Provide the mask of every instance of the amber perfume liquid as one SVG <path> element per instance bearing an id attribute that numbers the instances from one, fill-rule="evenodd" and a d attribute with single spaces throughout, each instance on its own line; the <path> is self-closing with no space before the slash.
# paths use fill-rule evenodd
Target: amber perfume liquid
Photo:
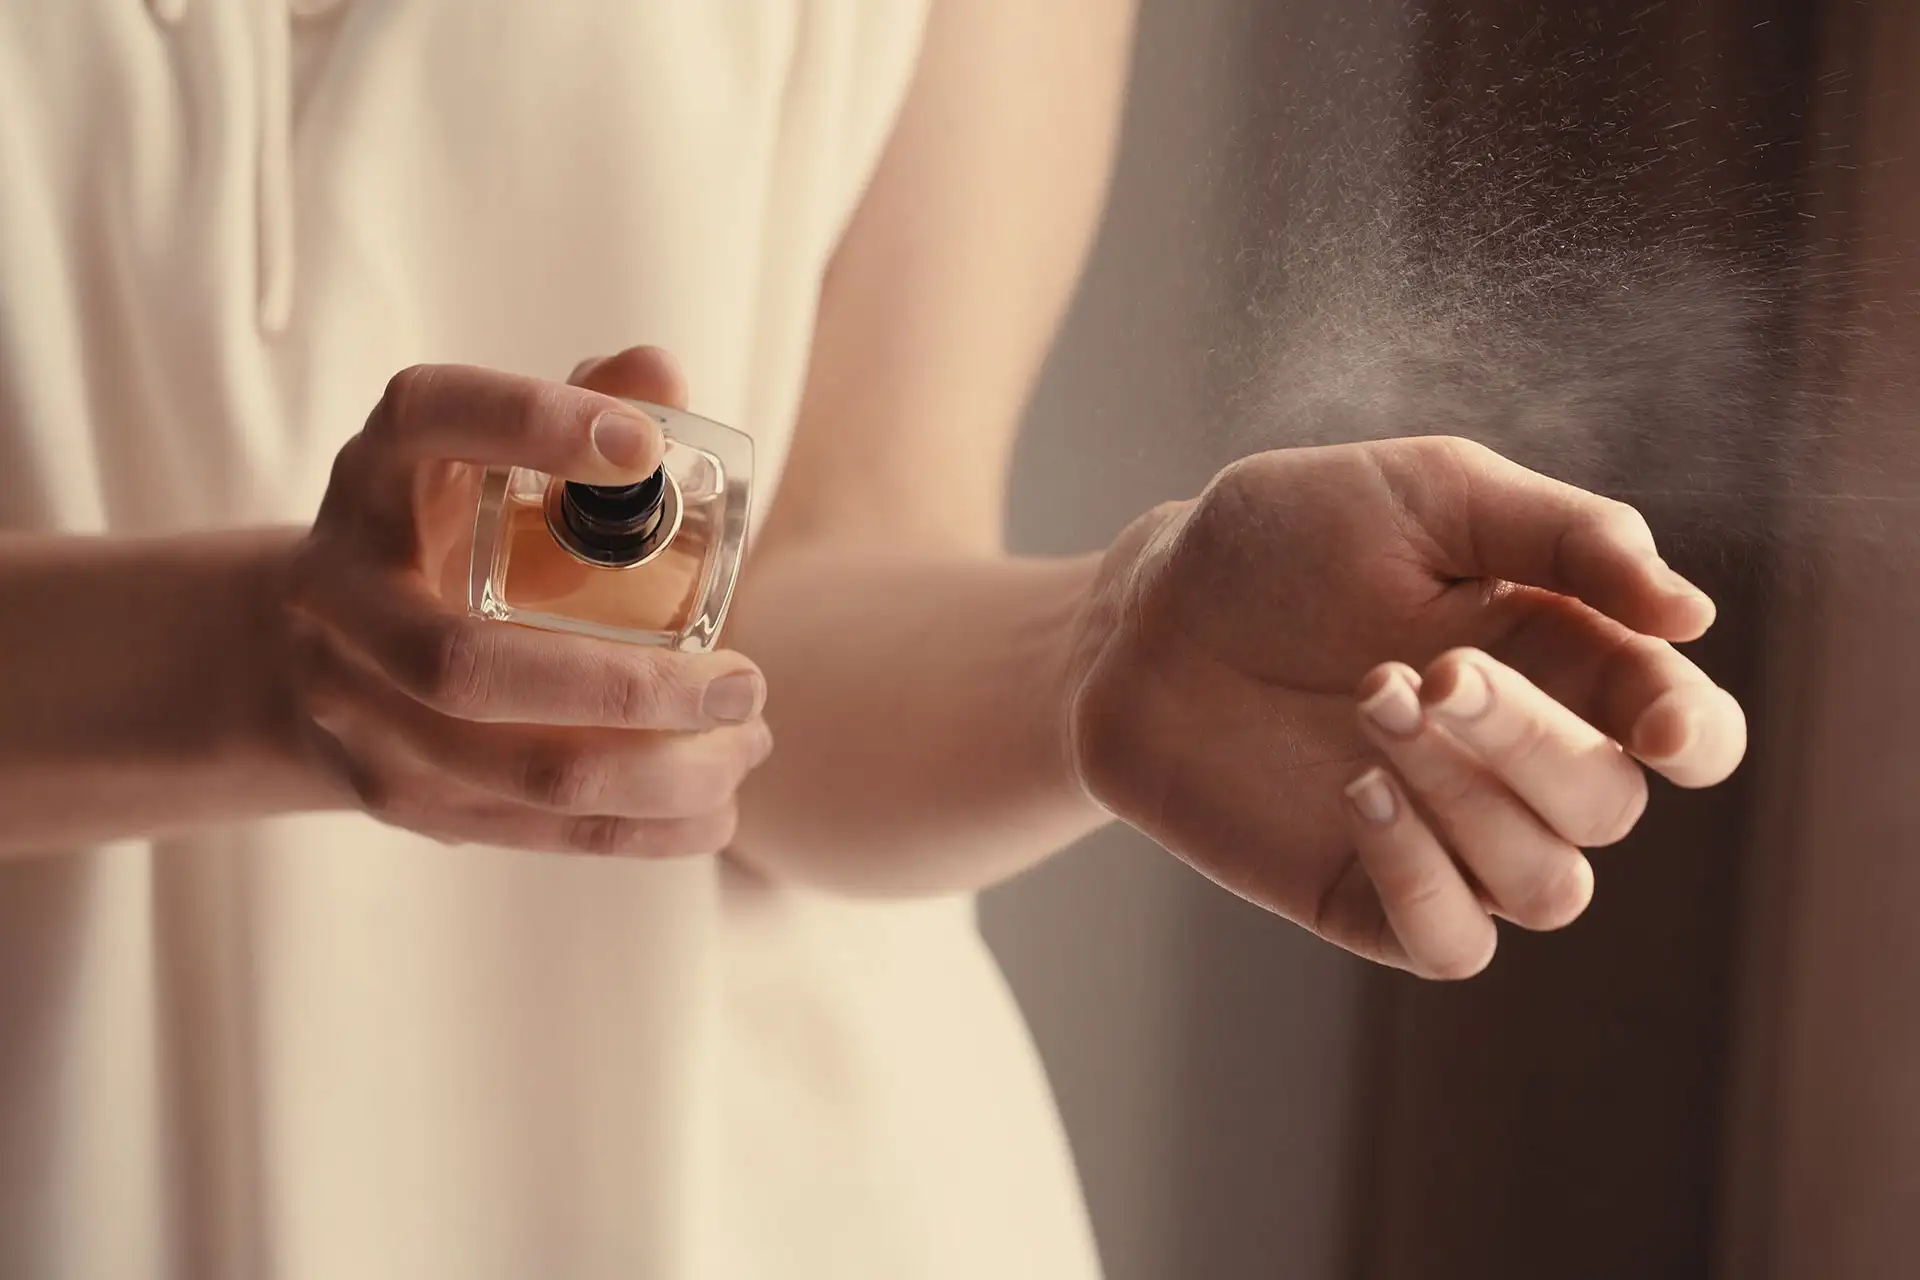
<path id="1" fill-rule="evenodd" d="M 660 472 L 639 484 L 616 489 L 589 488 L 525 468 L 488 470 L 481 483 L 469 579 L 469 609 L 481 617 L 635 643 L 701 651 L 715 645 L 731 600 L 743 555 L 750 511 L 752 446 L 746 434 L 682 411 L 629 401 L 660 423 L 668 444 Z"/>

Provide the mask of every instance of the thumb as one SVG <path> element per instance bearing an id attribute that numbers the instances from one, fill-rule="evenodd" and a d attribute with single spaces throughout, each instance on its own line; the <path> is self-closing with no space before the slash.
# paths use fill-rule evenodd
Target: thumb
<path id="1" fill-rule="evenodd" d="M 575 368 L 569 378 L 571 384 L 616 397 L 642 401 L 670 408 L 686 410 L 688 397 L 686 378 L 677 360 L 663 348 L 637 345 L 611 356 L 586 360 Z"/>

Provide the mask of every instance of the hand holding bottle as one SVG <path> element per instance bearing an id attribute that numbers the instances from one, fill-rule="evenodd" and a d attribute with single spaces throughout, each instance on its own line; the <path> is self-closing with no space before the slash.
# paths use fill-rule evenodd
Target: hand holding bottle
<path id="1" fill-rule="evenodd" d="M 665 856 L 717 851 L 733 836 L 735 789 L 770 751 L 771 737 L 760 717 L 765 682 L 751 663 L 733 653 L 689 653 L 507 625 L 467 616 L 465 594 L 476 499 L 487 467 L 521 466 L 594 485 L 632 485 L 655 471 L 666 449 L 655 421 L 618 400 L 584 389 L 467 366 L 427 366 L 397 375 L 361 433 L 342 448 L 317 523 L 292 555 L 293 695 L 318 756 L 376 817 L 441 838 L 546 850 Z M 577 371 L 576 380 L 609 379 L 624 394 L 676 407 L 685 397 L 678 372 L 664 353 L 642 347 Z"/>
<path id="2" fill-rule="evenodd" d="M 1713 785 L 1731 773 L 1746 749 L 1741 708 L 1668 642 L 1697 638 L 1713 621 L 1712 602 L 1663 564 L 1644 519 L 1629 507 L 1541 477 L 1467 441 L 1427 438 L 1261 454 L 1227 468 L 1198 500 L 1160 507 L 1134 524 L 1106 557 L 1083 623 L 1069 684 L 1071 756 L 1093 797 L 1225 886 L 1363 955 L 1432 976 L 1465 977 L 1485 966 L 1495 946 L 1494 914 L 1536 930 L 1562 927 L 1585 910 L 1593 871 L 1580 850 L 1617 842 L 1637 823 L 1647 801 L 1643 764 L 1683 786 Z"/>

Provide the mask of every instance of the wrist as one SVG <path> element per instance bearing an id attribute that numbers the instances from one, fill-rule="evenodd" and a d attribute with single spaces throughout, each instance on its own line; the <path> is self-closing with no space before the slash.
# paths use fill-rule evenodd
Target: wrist
<path id="1" fill-rule="evenodd" d="M 313 752 L 312 728 L 298 693 L 292 603 L 295 568 L 304 530 L 274 527 L 225 535 L 211 553 L 217 557 L 227 603 L 220 615 L 223 634 L 214 644 L 215 651 L 232 654 L 231 678 L 220 682 L 228 700 L 209 729 L 214 757 L 252 779 L 250 787 L 267 812 L 338 807 L 342 799 Z"/>
<path id="2" fill-rule="evenodd" d="M 1025 690 L 1020 703 L 1032 712 L 1032 775 L 1046 787 L 1063 795 L 1104 821 L 1108 816 L 1086 789 L 1078 761 L 1074 708 L 1086 673 L 1113 626 L 1115 611 L 1111 593 L 1104 589 L 1105 553 L 1053 562 L 1059 585 L 1049 597 L 1056 605 L 1039 621 L 1040 657 L 1027 667 L 1036 687 Z"/>
<path id="3" fill-rule="evenodd" d="M 120 730 L 151 776 L 181 778 L 189 811 L 208 820 L 238 819 L 338 805 L 310 747 L 311 737 L 296 696 L 290 603 L 293 568 L 304 530 L 276 527 L 214 532 L 128 547 L 136 563 L 124 567 L 129 580 L 141 576 L 137 560 L 147 560 L 149 580 L 122 603 L 130 616 L 153 630 L 152 660 L 122 674 L 127 718 Z"/>
<path id="4" fill-rule="evenodd" d="M 1059 700 L 1059 748 L 1075 790 L 1107 817 L 1118 816 L 1108 805 L 1096 778 L 1104 771 L 1096 762 L 1130 750 L 1125 718 L 1111 714 L 1110 701 L 1087 697 L 1103 665 L 1124 662 L 1131 655 L 1129 622 L 1142 580 L 1163 558 L 1163 549 L 1178 529 L 1178 516 L 1192 505 L 1187 502 L 1168 502 L 1151 509 L 1125 528 L 1105 553 L 1092 560 L 1066 647 Z"/>
<path id="5" fill-rule="evenodd" d="M 303 764 L 291 716 L 282 612 L 284 565 L 296 531 L 252 530 L 162 538 L 22 537 L 0 542 L 0 650 L 7 658 L 8 678 L 0 681 L 0 810 L 10 818 L 0 835 L 0 853 L 62 848 L 325 805 L 320 771 Z"/>

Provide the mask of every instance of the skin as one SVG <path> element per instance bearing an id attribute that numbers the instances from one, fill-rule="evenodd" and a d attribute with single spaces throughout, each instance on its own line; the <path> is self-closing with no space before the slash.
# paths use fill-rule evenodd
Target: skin
<path id="1" fill-rule="evenodd" d="M 723 653 L 678 655 L 469 619 L 444 594 L 462 569 L 479 467 L 510 462 L 602 484 L 636 478 L 654 466 L 662 441 L 610 395 L 686 405 L 690 393 L 670 355 L 644 347 L 582 362 L 569 385 L 498 371 L 438 365 L 401 372 L 345 450 L 314 526 L 144 541 L 20 536 L 1 542 L 0 850 L 19 853 L 297 810 L 351 807 L 441 839 L 623 857 L 728 856 L 780 882 L 874 896 L 967 892 L 1009 876 L 1118 816 L 1219 882 L 1361 954 L 1439 978 L 1476 973 L 1493 954 L 1496 915 L 1536 929 L 1570 923 L 1592 894 L 1585 849 L 1625 836 L 1645 804 L 1647 767 L 1687 787 L 1719 782 L 1745 751 L 1740 708 L 1670 645 L 1704 631 L 1713 606 L 1659 562 L 1644 522 L 1627 507 L 1547 481 L 1462 441 L 1418 438 L 1258 455 L 1227 469 L 1200 496 L 1146 513 L 1103 554 L 1049 561 L 1008 556 L 1000 543 L 1006 474 L 1021 410 L 1082 266 L 1105 193 L 1130 40 L 1131 11 L 1112 0 L 979 5 L 936 4 L 922 61 L 892 141 L 828 271 L 794 452 L 740 589 Z"/>
<path id="2" fill-rule="evenodd" d="M 1466 441 L 1434 438 L 1262 454 L 1227 469 L 1198 500 L 1161 509 L 1136 524 L 1109 555 L 1068 716 L 1084 781 L 1094 795 L 1220 883 L 1362 955 L 1436 977 L 1470 977 L 1492 958 L 1497 914 L 1530 929 L 1561 928 L 1582 913 L 1592 895 L 1593 872 L 1580 850 L 1614 843 L 1630 832 L 1647 804 L 1646 765 L 1685 787 L 1717 783 L 1738 764 L 1746 744 L 1740 707 L 1670 645 L 1710 626 L 1712 603 L 1659 560 L 1645 522 L 1630 508 L 1543 478 Z"/>

